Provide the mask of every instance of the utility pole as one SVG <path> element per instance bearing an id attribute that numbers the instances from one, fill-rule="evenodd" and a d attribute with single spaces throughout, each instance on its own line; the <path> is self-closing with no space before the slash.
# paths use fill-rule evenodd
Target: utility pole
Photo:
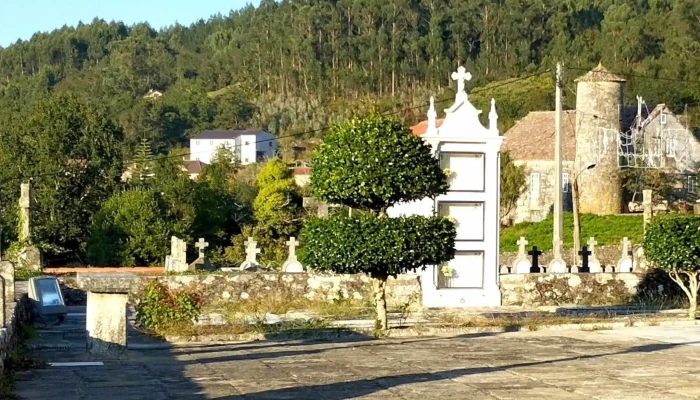
<path id="1" fill-rule="evenodd" d="M 562 106 L 563 69 L 561 63 L 557 63 L 556 80 L 555 133 L 554 157 L 555 165 L 555 187 L 553 229 L 553 245 L 554 253 L 557 254 L 562 250 L 559 246 L 563 243 L 563 207 L 562 162 Z"/>

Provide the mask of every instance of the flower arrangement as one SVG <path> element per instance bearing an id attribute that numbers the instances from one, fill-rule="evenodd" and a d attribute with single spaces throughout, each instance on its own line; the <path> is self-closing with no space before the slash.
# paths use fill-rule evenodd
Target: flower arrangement
<path id="1" fill-rule="evenodd" d="M 452 269 L 448 266 L 446 265 L 441 268 L 441 272 L 443 276 L 447 278 L 451 278 L 452 276 Z"/>
<path id="2" fill-rule="evenodd" d="M 452 177 L 454 173 L 453 172 L 450 168 L 445 168 L 443 171 L 444 174 L 449 178 L 451 178 Z"/>

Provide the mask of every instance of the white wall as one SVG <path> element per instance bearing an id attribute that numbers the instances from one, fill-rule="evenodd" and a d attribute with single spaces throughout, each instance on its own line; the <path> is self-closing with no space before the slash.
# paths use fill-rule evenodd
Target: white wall
<path id="1" fill-rule="evenodd" d="M 190 139 L 190 160 L 199 160 L 207 164 L 210 164 L 216 152 L 219 148 L 224 146 L 235 152 L 235 139 Z"/>

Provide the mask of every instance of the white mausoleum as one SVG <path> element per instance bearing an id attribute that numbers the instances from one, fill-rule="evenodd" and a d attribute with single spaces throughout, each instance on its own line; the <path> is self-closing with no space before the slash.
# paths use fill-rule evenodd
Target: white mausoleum
<path id="1" fill-rule="evenodd" d="M 459 84 L 454 105 L 445 111 L 446 115 L 439 127 L 432 97 L 428 115 L 427 128 L 422 137 L 432 148 L 442 167 L 451 171 L 449 191 L 433 200 L 429 198 L 413 202 L 399 204 L 387 211 L 391 217 L 414 215 L 430 216 L 436 214 L 453 217 L 457 232 L 455 258 L 444 265 L 430 266 L 421 273 L 423 305 L 427 307 L 501 306 L 501 295 L 499 287 L 499 249 L 500 151 L 503 139 L 498 133 L 495 100 L 492 100 L 488 128 L 481 124 L 479 117 L 482 111 L 475 108 L 469 101 L 464 85 L 472 76 L 462 66 L 451 77 Z"/>

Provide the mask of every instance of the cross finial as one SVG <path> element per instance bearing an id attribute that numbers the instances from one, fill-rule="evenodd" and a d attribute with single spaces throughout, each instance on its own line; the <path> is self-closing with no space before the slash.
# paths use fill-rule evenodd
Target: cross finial
<path id="1" fill-rule="evenodd" d="M 287 246 L 289 246 L 289 257 L 292 258 L 296 259 L 296 248 L 299 244 L 295 237 L 291 237 L 286 243 Z"/>
<path id="2" fill-rule="evenodd" d="M 427 113 L 428 119 L 428 125 L 426 133 L 430 135 L 434 135 L 437 131 L 437 113 L 435 109 L 434 101 L 434 97 L 432 95 L 430 98 L 430 107 Z"/>
<path id="3" fill-rule="evenodd" d="M 588 243 L 589 246 L 588 246 L 591 251 L 593 251 L 595 250 L 595 246 L 599 243 L 593 238 L 595 237 L 590 237 Z"/>
<path id="4" fill-rule="evenodd" d="M 196 249 L 197 247 L 199 251 L 199 257 L 202 258 L 204 257 L 204 249 L 208 247 L 209 245 L 209 243 L 204 241 L 206 240 L 204 238 L 200 238 L 198 242 L 195 245 Z"/>
<path id="5" fill-rule="evenodd" d="M 463 66 L 460 66 L 457 71 L 458 72 L 453 72 L 451 76 L 453 80 L 457 81 L 458 85 L 457 96 L 466 95 L 465 87 L 466 81 L 471 81 L 472 77 L 471 73 L 467 72 Z"/>
<path id="6" fill-rule="evenodd" d="M 529 242 L 525 239 L 527 238 L 521 236 L 519 240 L 515 243 L 519 246 L 519 254 L 525 254 L 526 252 L 526 247 Z"/>
<path id="7" fill-rule="evenodd" d="M 247 241 L 244 243 L 246 247 L 246 254 L 247 256 L 245 260 L 253 263 L 257 263 L 257 256 L 261 251 L 262 250 L 257 248 L 257 243 L 252 237 L 248 237 Z"/>
<path id="8" fill-rule="evenodd" d="M 491 101 L 491 108 L 489 114 L 489 130 L 492 132 L 497 132 L 498 130 L 498 115 L 496 111 L 495 104 L 496 103 L 494 98 L 492 98 Z"/>

